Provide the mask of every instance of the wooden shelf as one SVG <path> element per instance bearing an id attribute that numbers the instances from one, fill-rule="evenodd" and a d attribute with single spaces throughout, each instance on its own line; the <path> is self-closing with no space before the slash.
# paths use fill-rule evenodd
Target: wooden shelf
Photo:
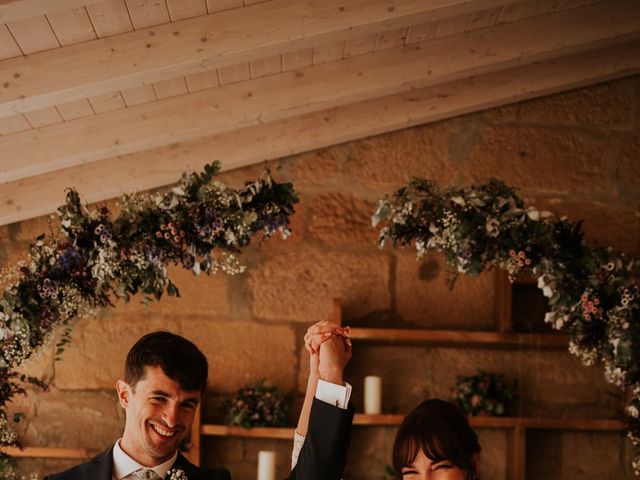
<path id="1" fill-rule="evenodd" d="M 477 416 L 468 418 L 471 426 L 479 428 L 497 428 L 510 429 L 518 427 L 533 429 L 581 430 L 584 431 L 615 431 L 622 430 L 623 426 L 622 422 L 617 420 L 599 419 L 560 419 L 542 418 Z M 356 414 L 354 421 L 354 425 L 366 426 L 384 426 L 388 425 L 392 426 L 399 425 L 404 417 L 402 414 L 384 414 L 376 415 Z"/>
<path id="2" fill-rule="evenodd" d="M 262 427 L 246 428 L 234 426 L 211 424 L 202 424 L 200 431 L 200 435 L 213 436 L 255 438 L 282 439 L 293 440 L 294 436 L 294 428 L 282 427 Z"/>
<path id="3" fill-rule="evenodd" d="M 536 418 L 500 417 L 470 417 L 470 425 L 475 428 L 490 428 L 510 430 L 515 429 L 571 430 L 584 431 L 620 431 L 624 428 L 621 421 L 601 419 L 596 420 L 588 419 L 558 419 Z M 294 435 L 294 428 L 270 427 L 257 427 L 249 429 L 224 425 L 204 424 L 201 429 L 201 434 L 209 436 L 278 439 L 292 440 Z M 378 415 L 356 414 L 353 422 L 353 426 L 398 426 L 405 416 L 401 414 L 382 414 Z"/>
<path id="4" fill-rule="evenodd" d="M 375 343 L 393 343 L 437 345 L 457 345 L 461 346 L 515 348 L 556 349 L 565 349 L 568 345 L 568 337 L 560 334 L 534 334 L 478 331 L 460 331 L 413 329 L 361 328 L 351 328 L 351 339 L 358 341 L 363 341 Z"/>
<path id="5" fill-rule="evenodd" d="M 13 447 L 1 447 L 0 451 L 13 457 L 22 458 L 42 458 L 65 459 L 74 459 L 85 460 L 91 458 L 97 454 L 99 450 L 80 448 L 63 448 L 41 447 L 27 447 L 23 448 Z"/>

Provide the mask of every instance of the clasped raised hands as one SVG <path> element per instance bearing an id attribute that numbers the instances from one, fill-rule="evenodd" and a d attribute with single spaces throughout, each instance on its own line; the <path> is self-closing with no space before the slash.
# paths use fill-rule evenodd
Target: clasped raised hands
<path id="1" fill-rule="evenodd" d="M 343 384 L 343 371 L 352 356 L 352 346 L 349 327 L 342 327 L 336 323 L 328 321 L 320 321 L 310 327 L 304 337 L 305 346 L 310 354 L 310 374 L 317 376 L 321 379 L 334 384 Z"/>

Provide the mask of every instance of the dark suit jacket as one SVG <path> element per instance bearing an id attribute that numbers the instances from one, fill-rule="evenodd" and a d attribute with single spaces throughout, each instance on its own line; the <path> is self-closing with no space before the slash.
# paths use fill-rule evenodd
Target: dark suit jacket
<path id="1" fill-rule="evenodd" d="M 45 480 L 112 480 L 113 472 L 113 458 L 112 453 L 113 447 L 95 457 L 90 461 L 74 467 L 66 471 L 45 477 Z M 178 453 L 178 457 L 172 467 L 172 469 L 179 469 L 184 471 L 189 480 L 231 480 L 231 476 L 227 470 L 220 469 L 216 470 L 204 471 L 189 462 L 182 454 Z"/>
<path id="2" fill-rule="evenodd" d="M 350 435 L 350 430 L 355 410 L 351 404 L 346 411 L 318 400 L 314 399 L 311 411 L 307 435 L 296 466 L 288 476 L 288 480 L 340 480 L 346 461 L 346 456 Z M 112 480 L 113 470 L 112 447 L 87 462 L 72 468 L 66 471 L 48 476 L 44 480 Z M 190 463 L 180 452 L 177 459 L 172 468 L 184 470 L 189 480 L 232 480 L 229 472 L 224 469 L 218 469 L 205 471 Z"/>

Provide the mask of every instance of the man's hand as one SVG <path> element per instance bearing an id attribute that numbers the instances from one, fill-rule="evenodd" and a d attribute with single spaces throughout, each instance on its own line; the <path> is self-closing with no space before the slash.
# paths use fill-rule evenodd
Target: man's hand
<path id="1" fill-rule="evenodd" d="M 310 375 L 333 383 L 342 384 L 342 372 L 351 357 L 352 346 L 349 336 L 350 332 L 348 327 L 342 328 L 336 323 L 326 321 L 322 321 L 310 326 L 304 339 L 305 345 L 310 354 Z M 320 353 L 323 345 L 324 345 L 331 340 L 331 344 L 324 347 L 325 354 Z M 330 378 L 334 379 L 339 378 L 339 381 L 331 381 Z"/>
<path id="2" fill-rule="evenodd" d="M 351 342 L 349 338 L 336 334 L 332 334 L 320 345 L 319 358 L 319 375 L 321 379 L 334 384 L 342 385 L 343 381 L 343 371 L 351 357 Z"/>

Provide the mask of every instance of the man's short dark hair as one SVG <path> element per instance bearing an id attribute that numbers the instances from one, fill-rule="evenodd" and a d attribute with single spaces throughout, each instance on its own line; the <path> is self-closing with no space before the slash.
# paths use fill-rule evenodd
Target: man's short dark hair
<path id="1" fill-rule="evenodd" d="M 125 363 L 125 381 L 134 388 L 138 381 L 142 380 L 146 373 L 146 367 L 160 366 L 167 376 L 179 384 L 183 390 L 204 392 L 207 384 L 208 370 L 208 363 L 206 358 L 196 345 L 185 338 L 167 331 L 157 331 L 145 335 L 136 342 L 127 355 Z"/>

